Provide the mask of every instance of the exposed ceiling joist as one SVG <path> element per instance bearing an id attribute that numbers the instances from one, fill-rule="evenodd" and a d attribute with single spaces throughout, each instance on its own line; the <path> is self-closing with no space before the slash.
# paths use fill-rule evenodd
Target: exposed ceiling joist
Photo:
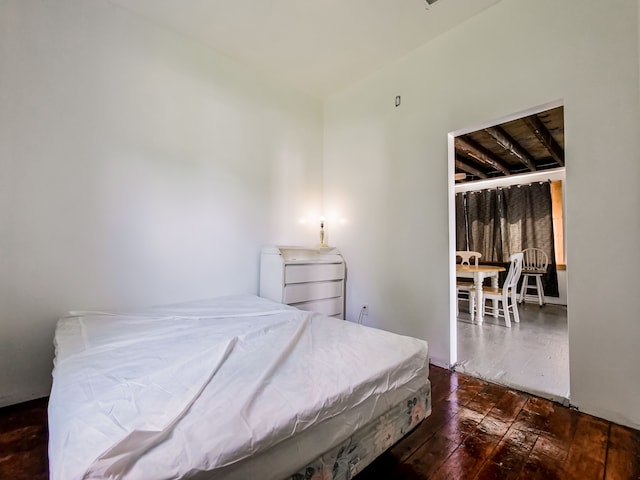
<path id="1" fill-rule="evenodd" d="M 495 178 L 507 175 L 516 176 L 564 166 L 564 111 L 561 105 L 541 112 L 509 120 L 455 137 L 455 172 L 467 174 L 460 182 L 471 182 L 484 178 Z"/>
<path id="2" fill-rule="evenodd" d="M 536 171 L 537 169 L 533 160 L 527 152 L 506 132 L 498 126 L 495 126 L 484 129 L 484 131 L 494 138 L 499 145 L 515 157 L 531 171 Z"/>
<path id="3" fill-rule="evenodd" d="M 456 169 L 458 169 L 482 179 L 489 178 L 486 174 L 476 168 L 457 158 L 456 157 L 455 164 Z"/>
<path id="4" fill-rule="evenodd" d="M 537 115 L 533 115 L 523 119 L 523 120 L 554 159 L 560 166 L 564 166 L 564 150 L 560 147 L 551 134 Z"/>
<path id="5" fill-rule="evenodd" d="M 495 158 L 493 156 L 490 152 L 485 149 L 471 140 L 460 137 L 457 137 L 455 143 L 456 150 L 460 151 L 482 163 L 495 169 L 507 176 L 511 174 L 510 170 L 501 162 Z"/>

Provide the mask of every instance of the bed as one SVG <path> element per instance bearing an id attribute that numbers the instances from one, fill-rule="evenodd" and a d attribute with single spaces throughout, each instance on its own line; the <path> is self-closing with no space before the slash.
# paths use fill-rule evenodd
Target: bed
<path id="1" fill-rule="evenodd" d="M 54 342 L 56 350 L 49 407 L 49 467 L 51 480 L 69 480 L 94 478 L 153 479 L 292 479 L 315 478 L 339 480 L 351 478 L 429 415 L 431 410 L 427 344 L 423 341 L 300 310 L 248 294 L 156 307 L 124 313 L 72 312 L 58 321 Z"/>

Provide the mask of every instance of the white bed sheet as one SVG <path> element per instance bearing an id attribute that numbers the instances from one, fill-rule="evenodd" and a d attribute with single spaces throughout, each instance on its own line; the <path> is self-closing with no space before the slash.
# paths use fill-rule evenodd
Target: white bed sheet
<path id="1" fill-rule="evenodd" d="M 258 297 L 246 295 L 154 308 L 122 315 L 76 312 L 60 320 L 56 329 L 54 381 L 49 406 L 49 438 L 50 476 L 52 480 L 92 478 L 160 479 L 167 478 L 243 478 L 260 472 L 260 478 L 279 478 L 303 465 L 425 384 L 429 367 L 426 342 L 287 307 Z"/>

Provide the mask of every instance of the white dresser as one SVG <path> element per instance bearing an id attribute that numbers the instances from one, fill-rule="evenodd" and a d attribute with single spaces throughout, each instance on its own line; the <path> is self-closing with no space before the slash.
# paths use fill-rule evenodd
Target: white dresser
<path id="1" fill-rule="evenodd" d="M 345 263 L 343 258 L 337 249 L 329 247 L 325 248 L 285 246 L 267 246 L 262 249 L 260 272 L 260 296 L 305 310 L 319 312 L 329 316 L 344 318 Z"/>

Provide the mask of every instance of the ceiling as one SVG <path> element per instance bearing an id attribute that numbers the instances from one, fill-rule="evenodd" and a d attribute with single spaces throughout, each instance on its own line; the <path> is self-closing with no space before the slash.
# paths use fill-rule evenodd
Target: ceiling
<path id="1" fill-rule="evenodd" d="M 226 56 L 257 70 L 266 76 L 277 79 L 319 98 L 324 98 L 355 83 L 501 0 L 324 0 L 316 1 L 294 0 L 108 0 L 113 4 L 140 15 L 159 25 L 201 42 Z"/>
<path id="2" fill-rule="evenodd" d="M 564 166 L 564 125 L 563 106 L 555 108 L 459 136 L 455 138 L 455 159 L 457 182 L 465 182 L 490 178 L 521 174 Z"/>

